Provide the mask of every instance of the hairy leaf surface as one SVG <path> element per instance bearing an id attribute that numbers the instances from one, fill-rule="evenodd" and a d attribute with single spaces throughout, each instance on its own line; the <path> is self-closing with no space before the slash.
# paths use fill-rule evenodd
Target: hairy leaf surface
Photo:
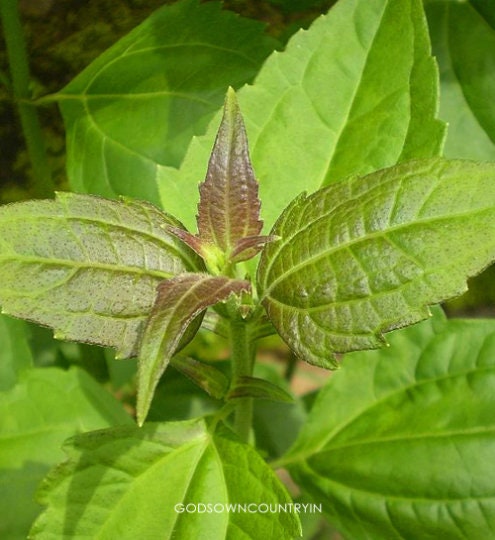
<path id="1" fill-rule="evenodd" d="M 156 179 L 162 166 L 179 166 L 191 137 L 205 131 L 209 120 L 221 105 L 227 87 L 231 85 L 236 88 L 253 79 L 265 57 L 277 46 L 277 42 L 264 34 L 264 25 L 220 9 L 220 2 L 200 3 L 196 0 L 184 0 L 161 8 L 98 58 L 54 97 L 59 101 L 68 133 L 68 172 L 72 187 L 79 191 L 93 192 L 110 197 L 118 193 L 158 202 Z M 196 185 L 205 173 L 196 178 Z"/>
<path id="2" fill-rule="evenodd" d="M 283 460 L 295 481 L 317 501 L 346 538 L 373 539 L 446 538 L 454 540 L 494 537 L 495 532 L 495 468 L 493 458 L 495 450 L 495 415 L 495 329 L 493 321 L 445 321 L 431 320 L 391 335 L 391 347 L 373 352 L 351 354 L 320 393 L 294 446 Z"/>
<path id="3" fill-rule="evenodd" d="M 157 297 L 143 333 L 139 354 L 138 390 L 137 411 L 138 422 L 141 426 L 147 414 L 158 381 L 168 365 L 172 356 L 177 350 L 188 327 L 194 319 L 210 306 L 227 300 L 231 295 L 250 291 L 250 283 L 246 281 L 236 280 L 223 276 L 211 276 L 207 274 L 184 273 L 171 279 L 162 282 L 158 287 Z"/>
<path id="4" fill-rule="evenodd" d="M 154 539 L 211 538 L 220 539 L 261 538 L 276 540 L 296 537 L 300 534 L 299 521 L 296 513 L 256 513 L 228 511 L 191 512 L 181 511 L 187 505 L 217 505 L 217 510 L 228 504 L 284 504 L 290 502 L 290 496 L 276 476 L 252 447 L 238 442 L 224 429 L 210 435 L 204 420 L 190 422 L 146 425 L 142 428 L 128 428 L 108 430 L 77 436 L 66 447 L 70 459 L 54 470 L 48 478 L 40 493 L 42 502 L 49 506 L 34 525 L 31 534 L 41 540 L 66 535 L 73 537 L 84 536 L 109 540 L 117 537 L 126 540 L 141 538 Z"/>
<path id="5" fill-rule="evenodd" d="M 269 57 L 252 86 L 246 86 L 237 93 L 247 130 L 254 169 L 260 182 L 260 197 L 263 202 L 263 219 L 271 227 L 286 205 L 303 190 L 313 191 L 353 173 L 363 174 L 392 165 L 403 159 L 431 157 L 439 153 L 443 139 L 444 126 L 437 119 L 437 70 L 430 53 L 427 25 L 420 0 L 368 0 L 341 0 L 325 15 L 316 20 L 308 30 L 301 30 L 290 40 L 284 52 L 275 52 Z M 162 205 L 192 228 L 193 224 L 184 210 L 195 196 L 198 178 L 202 178 L 220 119 L 218 115 L 205 136 L 193 140 L 179 172 L 163 169 L 158 173 Z"/>
<path id="6" fill-rule="evenodd" d="M 334 362 L 333 353 L 381 347 L 384 343 L 382 333 L 416 322 L 428 316 L 428 306 L 466 291 L 466 278 L 479 272 L 495 258 L 495 165 L 458 161 L 446 161 L 437 159 L 406 163 L 362 177 L 354 177 L 323 189 L 309 197 L 299 196 L 283 213 L 272 232 L 283 239 L 266 247 L 262 254 L 258 275 L 260 298 L 276 328 L 299 357 L 313 364 L 329 367 Z"/>
<path id="7" fill-rule="evenodd" d="M 112 201 L 87 195 L 59 193 L 56 200 L 29 201 L 0 207 L 0 302 L 4 313 L 31 320 L 53 328 L 56 338 L 88 342 L 116 348 L 119 357 L 128 357 L 137 354 L 137 342 L 144 322 L 152 308 L 158 282 L 201 264 L 198 257 L 178 240 L 167 233 L 166 229 L 169 225 L 180 226 L 178 222 L 148 203 L 133 201 Z"/>
<path id="8" fill-rule="evenodd" d="M 449 0 L 428 2 L 426 10 L 431 31 L 433 51 L 439 63 L 441 78 L 440 116 L 449 123 L 444 155 L 453 158 L 464 158 L 486 160 L 495 160 L 495 109 L 492 98 L 495 92 L 495 28 L 475 9 L 474 2 L 453 2 Z M 495 13 L 495 3 L 491 0 L 481 2 L 486 15 Z"/>
<path id="9" fill-rule="evenodd" d="M 223 116 L 209 162 L 206 178 L 200 186 L 200 201 L 198 207 L 198 234 L 203 241 L 216 245 L 225 253 L 231 252 L 238 241 L 245 237 L 258 235 L 263 225 L 259 218 L 260 204 L 258 196 L 258 187 L 250 161 L 247 138 L 241 113 L 233 90 L 229 88 L 225 103 Z"/>

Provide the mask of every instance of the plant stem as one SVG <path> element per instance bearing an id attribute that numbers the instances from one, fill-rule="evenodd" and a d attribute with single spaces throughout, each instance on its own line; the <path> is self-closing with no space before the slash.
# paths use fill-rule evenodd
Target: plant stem
<path id="1" fill-rule="evenodd" d="M 233 383 L 240 377 L 252 375 L 254 356 L 254 348 L 249 331 L 247 323 L 243 320 L 232 320 L 230 324 L 230 333 L 231 355 Z M 243 442 L 248 442 L 252 424 L 253 406 L 253 398 L 238 398 L 235 402 L 236 406 L 235 413 L 234 427 L 237 434 Z"/>
<path id="2" fill-rule="evenodd" d="M 53 196 L 54 186 L 46 154 L 43 136 L 36 108 L 30 101 L 30 80 L 27 54 L 23 31 L 18 10 L 18 0 L 0 0 L 0 16 L 3 28 L 10 71 L 13 95 L 17 105 L 24 137 L 33 172 L 34 184 L 33 189 L 35 197 Z"/>

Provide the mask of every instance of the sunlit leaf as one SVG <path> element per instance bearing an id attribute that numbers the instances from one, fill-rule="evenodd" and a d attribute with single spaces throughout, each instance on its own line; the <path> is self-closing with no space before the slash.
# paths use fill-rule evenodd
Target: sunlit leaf
<path id="1" fill-rule="evenodd" d="M 59 101 L 67 129 L 68 161 L 68 174 L 73 189 L 109 196 L 123 194 L 158 202 L 157 177 L 162 166 L 178 166 L 193 135 L 204 133 L 210 119 L 221 105 L 227 86 L 240 87 L 254 77 L 264 59 L 278 43 L 264 34 L 264 24 L 222 10 L 219 2 L 200 3 L 196 0 L 183 0 L 162 7 L 93 62 L 54 97 Z M 197 185 L 204 173 L 195 179 Z"/>
<path id="2" fill-rule="evenodd" d="M 253 85 L 241 89 L 237 94 L 247 130 L 254 170 L 260 182 L 263 221 L 270 227 L 289 202 L 302 191 L 315 191 L 323 185 L 337 181 L 350 174 L 363 174 L 392 165 L 403 159 L 432 157 L 439 153 L 444 138 L 444 125 L 437 120 L 437 71 L 431 55 L 427 27 L 421 0 L 340 0 L 328 13 L 315 21 L 307 31 L 302 30 L 292 37 L 283 53 L 274 52 L 263 66 Z M 205 168 L 220 120 L 218 115 L 210 125 L 207 135 L 193 140 L 179 172 L 164 168 L 158 174 L 162 205 L 192 228 L 193 224 L 187 209 L 196 196 L 196 184 L 204 175 Z"/>
<path id="3" fill-rule="evenodd" d="M 458 161 L 436 160 L 414 161 L 362 177 L 353 177 L 323 189 L 309 197 L 299 196 L 281 216 L 272 232 L 283 238 L 279 242 L 267 245 L 262 254 L 258 276 L 261 301 L 276 328 L 299 357 L 313 364 L 328 367 L 335 363 L 334 353 L 381 347 L 385 343 L 382 333 L 417 322 L 429 316 L 428 306 L 466 291 L 466 278 L 482 271 L 495 257 L 495 165 Z"/>
<path id="4" fill-rule="evenodd" d="M 76 436 L 66 448 L 70 458 L 50 474 L 40 492 L 41 499 L 48 507 L 34 525 L 31 534 L 41 540 L 63 536 L 108 539 L 150 539 L 213 538 L 217 540 L 259 538 L 274 540 L 296 537 L 301 533 L 297 513 L 285 512 L 272 513 L 228 511 L 227 504 L 290 504 L 290 497 L 279 480 L 252 447 L 239 443 L 225 428 L 212 435 L 203 420 L 190 422 L 146 425 L 142 428 L 129 428 L 109 430 Z M 199 505 L 199 512 L 185 511 L 186 505 Z"/>
<path id="5" fill-rule="evenodd" d="M 120 358 L 135 355 L 142 326 L 152 308 L 158 283 L 164 279 L 202 265 L 198 257 L 182 243 L 166 232 L 169 225 L 180 226 L 179 222 L 147 203 L 127 200 L 113 201 L 87 195 L 59 193 L 56 200 L 28 201 L 0 207 L 0 302 L 4 313 L 34 321 L 53 328 L 57 338 L 87 342 L 116 348 Z"/>
<path id="6" fill-rule="evenodd" d="M 495 328 L 492 321 L 430 321 L 391 335 L 389 348 L 372 352 L 351 354 L 321 392 L 295 445 L 283 460 L 295 481 L 320 504 L 346 538 L 448 538 L 454 540 L 470 538 L 491 538 L 495 532 L 495 467 L 492 457 L 495 451 L 495 415 Z"/>

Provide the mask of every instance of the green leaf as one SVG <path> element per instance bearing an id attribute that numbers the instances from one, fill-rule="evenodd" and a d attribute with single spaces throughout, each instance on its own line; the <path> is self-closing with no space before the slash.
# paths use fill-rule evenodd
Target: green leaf
<path id="1" fill-rule="evenodd" d="M 0 315 L 0 391 L 8 390 L 15 385 L 22 373 L 33 366 L 33 360 L 28 341 L 28 330 L 27 326 L 24 322 Z"/>
<path id="2" fill-rule="evenodd" d="M 214 398 L 221 399 L 225 396 L 229 386 L 229 380 L 223 373 L 212 365 L 200 362 L 190 357 L 176 356 L 171 358 L 170 363 L 175 368 Z"/>
<path id="3" fill-rule="evenodd" d="M 253 85 L 241 89 L 237 94 L 246 125 L 254 169 L 259 180 L 264 222 L 270 227 L 288 203 L 303 190 L 314 191 L 323 185 L 336 181 L 352 173 L 363 174 L 395 164 L 399 159 L 433 157 L 439 152 L 443 139 L 444 126 L 436 119 L 437 99 L 437 73 L 430 53 L 428 33 L 421 0 L 340 0 L 327 15 L 317 19 L 307 31 L 301 30 L 289 42 L 284 53 L 274 52 L 265 63 Z M 190 226 L 194 225 L 185 211 L 190 200 L 195 198 L 198 178 L 202 178 L 220 119 L 218 115 L 205 136 L 193 140 L 179 172 L 162 168 L 158 176 L 162 205 Z"/>
<path id="4" fill-rule="evenodd" d="M 51 467 L 63 458 L 60 448 L 64 439 L 81 431 L 92 430 L 119 424 L 132 424 L 131 418 L 111 395 L 79 368 L 72 368 L 68 371 L 52 368 L 26 370 L 22 373 L 17 385 L 5 392 L 0 392 L 0 498 L 2 502 L 2 511 L 0 515 L 0 537 L 12 540 L 26 539 L 30 525 L 42 508 L 34 502 L 34 493 L 38 484 Z M 21 354 L 24 347 L 19 342 L 19 350 Z"/>
<path id="5" fill-rule="evenodd" d="M 68 172 L 72 187 L 76 190 L 94 192 L 108 197 L 123 194 L 158 202 L 156 179 L 162 166 L 179 166 L 191 137 L 205 131 L 209 120 L 222 104 L 226 88 L 230 85 L 236 88 L 251 80 L 268 54 L 278 43 L 264 34 L 264 25 L 222 10 L 219 2 L 200 3 L 196 0 L 184 0 L 161 8 L 98 58 L 54 97 L 59 101 L 67 129 Z"/>
<path id="6" fill-rule="evenodd" d="M 166 232 L 168 225 L 181 226 L 176 220 L 158 210 L 148 203 L 127 200 L 112 201 L 91 196 L 62 193 L 54 200 L 30 201 L 0 207 L 0 302 L 4 313 L 34 321 L 55 329 L 55 338 L 82 341 L 116 348 L 119 357 L 127 357 L 137 354 L 137 344 L 144 322 L 152 308 L 158 283 L 164 279 L 201 265 L 199 258 L 183 244 Z"/>
<path id="7" fill-rule="evenodd" d="M 231 279 L 225 276 L 212 276 L 205 274 L 185 273 L 160 283 L 156 300 L 143 332 L 139 353 L 137 412 L 138 424 L 142 425 L 147 415 L 156 385 L 169 363 L 171 358 L 178 350 L 181 340 L 189 325 L 207 308 L 220 302 L 224 302 L 232 295 L 250 291 L 250 282 Z"/>
<path id="8" fill-rule="evenodd" d="M 345 359 L 341 370 L 334 375 L 319 396 L 295 445 L 283 461 L 288 467 L 292 477 L 320 504 L 345 537 L 365 539 L 444 538 L 455 540 L 470 538 L 493 538 L 495 531 L 495 468 L 493 458 L 495 450 L 495 361 L 495 327 L 493 321 L 430 321 L 391 335 L 391 348 L 373 352 L 352 354 Z"/>
<path id="9" fill-rule="evenodd" d="M 427 3 L 427 12 L 432 38 L 433 51 L 439 62 L 441 78 L 440 116 L 450 124 L 444 152 L 446 157 L 486 160 L 495 160 L 495 107 L 492 100 L 495 90 L 495 30 L 469 2 L 454 2 L 449 0 Z M 494 12 L 495 4 L 491 0 L 483 3 L 485 8 Z"/>
<path id="10" fill-rule="evenodd" d="M 204 420 L 190 422 L 147 425 L 142 428 L 127 428 L 102 431 L 76 436 L 66 448 L 70 458 L 51 473 L 40 492 L 41 500 L 49 506 L 32 528 L 31 535 L 40 540 L 65 536 L 110 539 L 158 538 L 162 540 L 188 538 L 242 539 L 263 538 L 269 540 L 290 539 L 300 534 L 298 515 L 294 513 L 253 513 L 223 510 L 227 504 L 290 504 L 290 497 L 278 479 L 252 447 L 239 443 L 224 429 L 215 434 L 209 433 Z M 200 505 L 203 512 L 185 511 L 186 505 Z"/>
<path id="11" fill-rule="evenodd" d="M 382 333 L 417 322 L 429 316 L 428 306 L 466 291 L 466 278 L 479 272 L 495 258 L 495 165 L 458 161 L 445 161 L 440 158 L 406 163 L 362 177 L 353 177 L 323 189 L 309 197 L 299 196 L 283 213 L 272 232 L 283 239 L 267 246 L 262 253 L 258 275 L 260 298 L 277 330 L 298 356 L 312 364 L 328 367 L 335 363 L 334 353 L 381 347 L 385 343 Z"/>
<path id="12" fill-rule="evenodd" d="M 228 392 L 227 399 L 229 400 L 241 398 L 251 397 L 259 399 L 264 399 L 281 402 L 290 403 L 294 401 L 293 396 L 280 387 L 266 380 L 254 377 L 244 376 L 237 379 L 234 387 Z"/>

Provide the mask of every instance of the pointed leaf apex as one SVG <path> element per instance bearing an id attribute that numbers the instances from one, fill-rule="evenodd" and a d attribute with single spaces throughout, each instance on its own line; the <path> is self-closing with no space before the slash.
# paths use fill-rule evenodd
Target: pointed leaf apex
<path id="1" fill-rule="evenodd" d="M 259 215 L 261 204 L 258 197 L 258 186 L 250 161 L 246 131 L 234 89 L 229 88 L 226 95 L 223 116 L 211 155 L 205 180 L 200 186 L 200 201 L 198 207 L 198 237 L 206 244 L 214 244 L 229 258 L 232 251 L 241 238 L 259 235 L 262 225 Z"/>

